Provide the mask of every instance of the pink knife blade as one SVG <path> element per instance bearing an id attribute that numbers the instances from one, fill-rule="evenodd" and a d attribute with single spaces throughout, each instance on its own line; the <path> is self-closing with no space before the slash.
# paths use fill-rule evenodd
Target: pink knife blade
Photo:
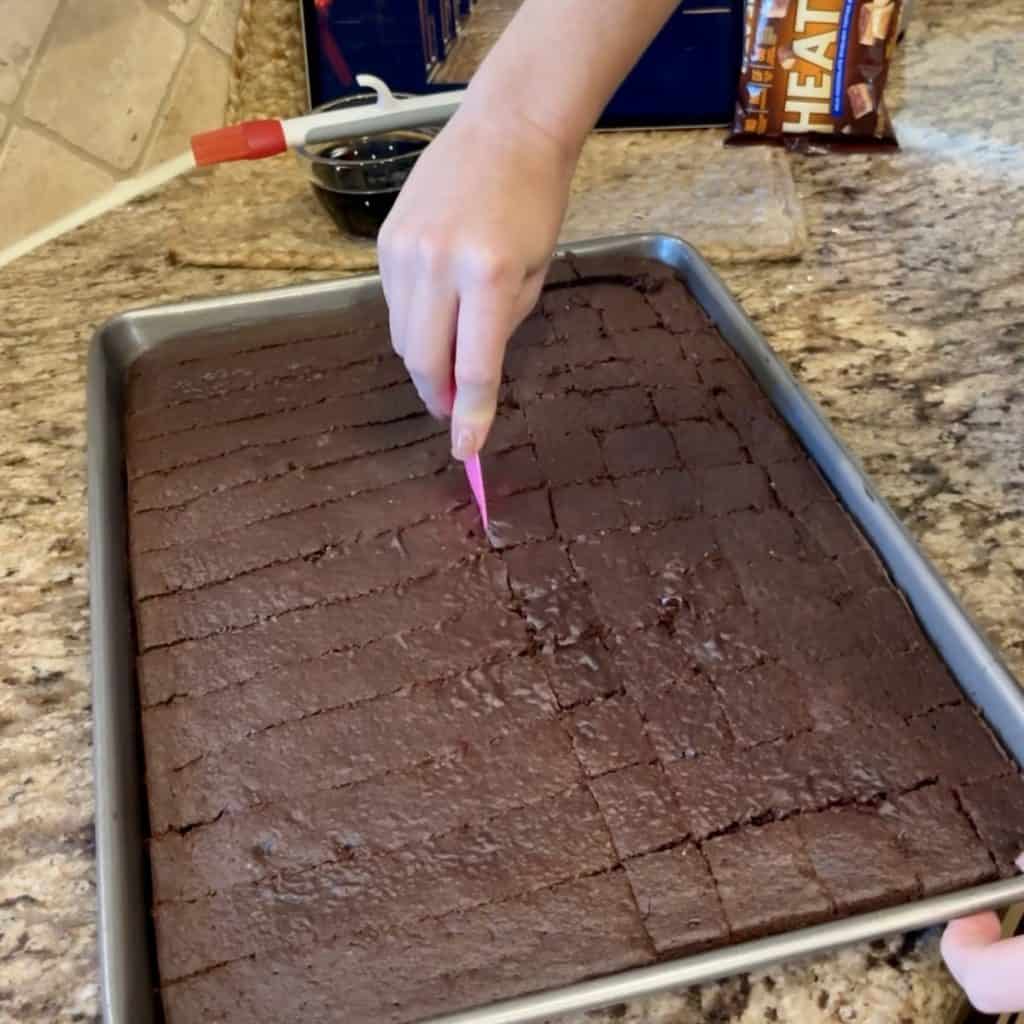
<path id="1" fill-rule="evenodd" d="M 464 461 L 465 469 L 472 493 L 478 508 L 485 531 L 489 528 L 489 522 L 485 489 L 480 458 L 478 453 Z"/>

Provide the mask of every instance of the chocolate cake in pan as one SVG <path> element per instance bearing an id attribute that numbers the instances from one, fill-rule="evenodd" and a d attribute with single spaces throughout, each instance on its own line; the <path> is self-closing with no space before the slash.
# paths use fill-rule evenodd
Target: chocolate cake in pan
<path id="1" fill-rule="evenodd" d="M 324 338 L 247 331 L 157 349 L 132 365 L 125 422 L 132 578 L 150 827 L 149 852 L 161 993 L 169 1024 L 265 1019 L 399 1024 L 983 882 L 1014 870 L 1003 808 L 1022 805 L 1017 770 L 967 703 L 875 554 L 759 387 L 681 283 L 662 265 L 618 257 L 561 262 L 509 347 L 501 408 L 485 453 L 493 527 L 483 535 L 460 467 L 450 461 L 445 425 L 427 417 L 390 346 L 381 303 L 355 308 Z"/>

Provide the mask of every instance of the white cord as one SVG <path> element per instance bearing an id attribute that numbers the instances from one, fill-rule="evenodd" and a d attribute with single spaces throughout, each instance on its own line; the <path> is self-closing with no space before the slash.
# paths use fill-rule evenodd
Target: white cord
<path id="1" fill-rule="evenodd" d="M 165 184 L 173 179 L 189 172 L 195 168 L 193 154 L 189 151 L 160 164 L 139 176 L 119 182 L 107 192 L 68 214 L 0 251 L 0 268 L 44 244 L 128 202 Z"/>

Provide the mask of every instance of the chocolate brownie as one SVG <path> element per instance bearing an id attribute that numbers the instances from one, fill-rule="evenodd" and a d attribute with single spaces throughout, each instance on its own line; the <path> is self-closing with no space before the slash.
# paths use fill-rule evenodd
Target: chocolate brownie
<path id="1" fill-rule="evenodd" d="M 379 300 L 331 318 L 200 336 L 144 354 L 129 370 L 125 425 L 131 572 L 150 831 L 148 844 L 161 992 L 168 1024 L 296 1019 L 399 1024 L 983 881 L 1012 868 L 1024 803 L 1017 772 L 956 686 L 872 550 L 751 375 L 668 268 L 637 259 L 575 257 L 555 264 L 540 300 L 510 341 L 499 414 L 484 456 L 493 529 L 481 531 L 461 467 L 449 463 L 445 428 L 424 413 L 390 345 Z"/>

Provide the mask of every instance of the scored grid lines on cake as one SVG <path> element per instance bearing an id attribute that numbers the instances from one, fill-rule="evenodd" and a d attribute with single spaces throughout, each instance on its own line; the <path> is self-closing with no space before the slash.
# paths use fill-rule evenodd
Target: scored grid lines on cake
<path id="1" fill-rule="evenodd" d="M 274 958 L 284 969 L 279 972 L 263 958 L 246 958 L 215 973 L 168 986 L 166 994 L 178 1019 L 220 1019 L 235 1014 L 246 1020 L 259 1019 L 267 997 L 279 984 L 279 973 L 294 977 L 294 988 L 307 1020 L 335 1020 L 339 1004 L 359 1020 L 409 1021 L 449 1010 L 454 985 L 461 1005 L 473 1005 L 495 997 L 495 982 L 486 969 L 532 964 L 530 978 L 543 988 L 564 984 L 575 976 L 571 965 L 560 958 L 552 964 L 541 955 L 546 948 L 573 948 L 577 942 L 589 951 L 595 969 L 605 974 L 650 961 L 648 939 L 642 930 L 623 871 L 618 870 L 563 884 L 527 897 L 517 897 L 443 919 L 443 930 L 432 920 L 382 932 L 378 938 L 354 936 L 347 942 L 282 951 Z M 459 956 L 470 965 L 466 976 L 453 975 L 448 967 Z M 519 991 L 515 979 L 499 984 L 499 997 Z M 500 944 L 494 942 L 495 935 L 511 937 Z M 600 918 L 593 913 L 594 906 L 603 907 Z"/>
<path id="2" fill-rule="evenodd" d="M 335 427 L 275 444 L 251 446 L 198 463 L 192 463 L 136 478 L 134 490 L 139 492 L 132 506 L 135 511 L 179 509 L 201 499 L 219 496 L 242 484 L 257 484 L 271 481 L 288 473 L 299 473 L 332 465 L 358 462 L 369 452 L 352 441 L 352 432 L 335 423 Z M 384 447 L 377 445 L 377 455 L 396 457 L 399 452 L 429 443 L 444 434 L 442 426 L 421 411 L 372 427 L 362 427 L 379 437 L 381 426 L 396 434 Z M 238 462 L 245 452 L 250 460 L 255 456 L 267 454 L 262 472 L 250 463 L 244 467 L 248 473 L 260 472 L 259 476 L 233 480 L 213 471 Z M 511 418 L 498 432 L 496 440 L 504 449 L 515 445 L 516 418 Z M 193 481 L 210 476 L 210 485 L 200 492 Z M 156 499 L 161 492 L 170 491 L 170 498 Z M 157 492 L 146 501 L 146 490 Z M 190 483 L 193 493 L 182 493 Z"/>
<path id="3" fill-rule="evenodd" d="M 412 385 L 399 385 L 392 389 L 403 404 L 373 406 L 366 396 L 324 400 L 316 404 L 286 411 L 272 416 L 254 417 L 235 423 L 196 428 L 181 435 L 170 435 L 127 444 L 127 460 L 130 478 L 208 459 L 254 445 L 280 442 L 340 428 L 379 426 L 424 414 Z M 245 439 L 239 444 L 240 435 Z"/>
<path id="4" fill-rule="evenodd" d="M 310 334 L 300 327 L 297 334 L 279 322 L 249 325 L 245 331 L 232 333 L 223 329 L 179 339 L 168 349 L 155 349 L 142 354 L 129 369 L 129 382 L 132 390 L 144 390 L 141 379 L 167 381 L 171 379 L 167 374 L 169 368 L 199 367 L 199 373 L 203 373 L 202 364 L 219 361 L 226 357 L 265 352 L 302 343 L 316 338 L 373 335 L 375 340 L 380 329 L 388 326 L 388 314 L 386 302 L 369 300 L 350 308 L 333 312 L 328 320 L 323 318 L 321 331 Z"/>
<path id="5" fill-rule="evenodd" d="M 398 435 L 383 447 L 367 448 L 352 443 L 351 432 L 332 431 L 271 445 L 257 446 L 167 471 L 161 471 L 135 478 L 132 484 L 131 507 L 133 511 L 178 507 L 209 494 L 230 490 L 243 484 L 275 479 L 288 473 L 313 469 L 328 463 L 388 452 L 417 444 L 443 434 L 447 428 L 428 417 L 420 416 L 394 422 Z"/>
<path id="6" fill-rule="evenodd" d="M 355 497 L 365 501 L 380 500 L 383 505 L 394 504 L 402 484 L 428 487 L 438 480 L 460 479 L 448 456 L 447 440 L 435 435 L 379 453 L 371 468 L 363 455 L 329 460 L 309 470 L 300 465 L 288 468 L 282 476 L 247 482 L 197 497 L 178 508 L 134 510 L 131 541 L 138 554 L 183 547 L 198 541 L 230 535 L 241 529 L 313 508 L 334 506 Z M 507 490 L 542 486 L 543 480 L 532 464 L 535 456 L 524 436 L 514 425 L 510 431 L 497 431 L 495 439 L 495 455 L 507 463 L 529 462 L 532 475 L 522 466 L 521 470 L 532 483 L 517 480 L 508 469 L 499 485 Z M 454 489 L 453 494 L 461 498 L 461 491 Z"/>
<path id="7" fill-rule="evenodd" d="M 247 355 L 212 356 L 198 364 L 164 364 L 161 360 L 160 373 L 140 378 L 141 387 L 131 390 L 126 411 L 130 420 L 159 411 L 172 412 L 186 406 L 201 405 L 235 393 L 259 391 L 271 385 L 289 387 L 301 380 L 316 379 L 328 374 L 341 377 L 340 371 L 354 371 L 357 381 L 360 373 L 384 372 L 382 363 L 400 364 L 391 349 L 387 330 L 376 332 L 320 335 L 311 334 L 277 347 L 260 349 Z M 348 385 L 339 381 L 341 388 Z"/>
<path id="8" fill-rule="evenodd" d="M 368 492 L 260 520 L 240 529 L 182 547 L 157 549 L 140 555 L 135 561 L 135 595 L 140 598 L 182 589 L 189 590 L 320 550 L 325 545 L 358 541 L 365 534 L 368 521 L 374 533 L 411 527 L 469 506 L 458 467 L 450 467 L 436 475 L 397 483 L 382 491 Z M 536 489 L 539 483 L 531 450 L 528 446 L 510 451 L 494 461 L 505 470 L 503 477 L 491 491 L 511 498 L 520 491 Z"/>
<path id="9" fill-rule="evenodd" d="M 363 415 L 368 415 L 377 398 L 394 400 L 408 391 L 409 381 L 404 365 L 398 357 L 393 356 L 344 365 L 332 370 L 310 371 L 304 375 L 278 378 L 259 385 L 163 407 L 133 413 L 127 418 L 137 442 L 174 438 L 195 430 L 237 424 L 243 429 L 246 421 L 309 408 L 323 403 L 349 399 L 350 416 L 365 408 Z"/>
<path id="10" fill-rule="evenodd" d="M 837 506 L 829 491 L 813 493 L 809 501 L 799 488 L 822 486 L 811 468 L 804 474 L 800 468 L 808 459 L 770 415 L 751 415 L 751 409 L 731 401 L 715 395 L 715 410 L 703 410 L 704 422 L 717 423 L 733 431 L 735 456 L 743 455 L 733 464 L 753 468 L 755 462 L 766 468 L 736 485 L 731 497 L 711 509 L 736 520 L 743 535 L 760 531 L 766 539 L 762 550 L 755 544 L 733 539 L 722 527 L 726 520 L 709 517 L 707 511 L 679 510 L 679 518 L 654 519 L 669 524 L 654 531 L 637 517 L 638 499 L 646 493 L 657 495 L 652 481 L 681 470 L 670 465 L 646 470 L 620 480 L 645 481 L 621 492 L 613 484 L 612 497 L 626 516 L 601 543 L 595 543 L 594 527 L 553 540 L 544 539 L 550 526 L 531 527 L 521 532 L 528 545 L 498 551 L 507 572 L 505 603 L 523 625 L 541 609 L 526 610 L 532 598 L 516 586 L 516 574 L 531 563 L 526 554 L 542 556 L 556 584 L 580 595 L 590 595 L 595 579 L 600 585 L 593 596 L 598 597 L 602 591 L 601 574 L 594 569 L 602 561 L 619 559 L 638 596 L 649 580 L 646 602 L 654 608 L 653 616 L 646 611 L 624 613 L 609 601 L 598 600 L 582 618 L 583 627 L 564 634 L 557 625 L 548 642 L 569 639 L 575 642 L 543 656 L 535 645 L 544 633 L 533 628 L 525 656 L 512 659 L 529 665 L 531 658 L 549 657 L 548 670 L 559 664 L 564 652 L 590 650 L 598 653 L 620 636 L 654 635 L 656 643 L 670 644 L 695 656 L 693 679 L 706 679 L 720 703 L 726 691 L 734 693 L 730 714 L 742 713 L 737 701 L 743 694 L 736 675 L 714 676 L 715 671 L 776 671 L 796 674 L 798 686 L 804 684 L 816 655 L 829 659 L 833 652 L 818 644 L 811 630 L 793 633 L 796 643 L 788 642 L 790 622 L 786 614 L 774 611 L 763 588 L 751 588 L 745 575 L 731 593 L 724 585 L 734 563 L 753 566 L 757 576 L 774 565 L 787 572 L 827 553 L 829 566 L 834 569 L 829 587 L 806 590 L 804 607 L 835 626 L 855 611 L 864 625 L 851 622 L 855 648 L 869 650 L 882 646 L 886 660 L 877 670 L 879 680 L 869 696 L 880 701 L 910 663 L 902 652 L 914 651 L 918 661 L 929 649 L 906 607 L 885 588 L 891 584 L 846 516 L 833 514 Z M 993 868 L 976 823 L 956 803 L 959 792 L 946 799 L 945 783 L 934 781 L 946 771 L 926 758 L 908 762 L 892 755 L 899 743 L 878 741 L 871 723 L 878 707 L 869 701 L 857 704 L 854 714 L 831 735 L 819 732 L 830 697 L 847 698 L 843 675 L 827 683 L 809 732 L 805 722 L 779 736 L 759 736 L 756 731 L 734 729 L 723 720 L 724 735 L 735 748 L 744 742 L 744 757 L 764 758 L 783 750 L 791 772 L 808 774 L 801 766 L 820 765 L 821 759 L 807 761 L 808 754 L 795 755 L 810 741 L 809 752 L 817 743 L 830 754 L 846 746 L 863 754 L 864 764 L 848 773 L 848 780 L 822 778 L 787 810 L 786 799 L 764 798 L 763 810 L 738 808 L 726 816 L 734 819 L 707 833 L 694 847 L 690 827 L 683 820 L 693 807 L 678 812 L 676 835 L 662 834 L 636 838 L 639 847 L 631 854 L 622 829 L 605 792 L 605 807 L 601 802 L 602 787 L 626 786 L 640 778 L 656 779 L 663 766 L 675 773 L 714 759 L 713 749 L 689 751 L 690 737 L 663 738 L 654 744 L 655 760 L 643 760 L 649 748 L 637 742 L 635 726 L 626 734 L 632 737 L 626 748 L 608 761 L 597 744 L 586 757 L 593 770 L 604 769 L 587 783 L 596 799 L 600 822 L 615 850 L 612 866 L 595 875 L 593 884 L 609 884 L 619 894 L 628 894 L 632 916 L 643 916 L 636 889 L 625 882 L 615 864 L 629 864 L 651 854 L 672 853 L 663 863 L 680 871 L 688 849 L 700 857 L 723 910 L 716 942 L 743 937 L 749 929 L 774 930 L 787 922 L 751 921 L 732 877 L 719 879 L 704 857 L 703 843 L 716 843 L 715 850 L 728 850 L 739 840 L 769 843 L 766 848 L 793 860 L 788 838 L 794 830 L 806 836 L 807 850 L 813 852 L 820 830 L 812 823 L 822 815 L 841 815 L 843 821 L 866 822 L 886 851 L 881 861 L 891 864 L 893 877 L 900 877 L 900 885 L 878 890 L 878 872 L 865 874 L 821 886 L 831 902 L 817 912 L 828 915 L 841 898 L 865 905 L 880 898 L 891 902 L 912 891 L 942 891 L 963 879 L 989 877 Z M 622 677 L 605 680 L 598 672 L 570 685 L 569 669 L 562 666 L 549 681 L 552 703 L 547 720 L 562 728 L 567 714 L 583 718 L 600 710 L 611 711 L 624 699 L 640 713 L 645 736 L 650 733 L 653 718 L 633 699 L 639 691 Z M 942 880 L 934 869 L 927 850 L 915 849 L 902 823 L 920 816 L 920 801 L 928 801 L 943 808 L 952 829 L 968 829 L 973 840 L 967 852 Z M 948 709 L 942 707 L 949 695 L 940 676 L 921 668 L 919 682 L 901 693 L 900 713 L 891 729 L 922 729 L 939 710 L 965 710 L 952 701 Z M 694 331 L 679 333 L 679 342 L 700 338 L 692 352 L 703 382 L 703 368 L 711 381 L 728 378 L 735 366 L 731 356 L 716 360 L 714 348 L 699 332 L 706 326 L 688 315 L 677 300 L 668 301 L 663 292 L 645 293 L 642 300 L 667 311 L 677 325 L 692 326 Z M 671 943 L 672 922 L 660 921 L 638 931 L 636 922 L 627 924 L 628 916 L 623 919 L 623 942 L 633 963 L 650 962 L 652 941 L 661 956 L 671 947 L 673 952 L 687 951 Z M 676 419 L 679 409 L 664 402 L 659 410 L 657 396 L 669 393 L 652 385 L 645 388 L 649 400 L 654 399 L 653 413 L 647 413 L 646 423 L 671 427 L 682 450 L 686 423 L 702 423 L 702 419 Z M 250 967 L 265 971 L 274 960 L 247 958 L 211 972 L 230 985 L 251 981 Z M 987 808 L 997 800 L 991 779 L 963 784 L 979 818 L 993 815 Z M 615 362 L 595 364 L 586 385 L 621 383 L 620 392 L 637 387 L 633 377 L 608 370 Z M 672 564 L 671 537 L 676 536 L 700 547 L 703 558 L 694 566 Z M 192 843 L 204 838 L 204 830 L 221 830 L 233 826 L 248 812 L 231 811 L 212 826 L 201 826 L 176 840 Z M 196 981 L 168 987 L 184 998 L 217 999 L 217 992 Z M 996 782 L 1014 769 L 997 750 L 994 758 L 980 760 L 979 776 L 997 772 Z M 547 486 L 540 491 L 548 499 L 537 505 L 548 522 L 559 519 L 556 492 Z M 636 325 L 639 332 L 650 330 L 648 315 L 634 302 L 627 324 Z M 544 900 L 559 898 L 575 883 L 556 883 L 536 898 Z M 773 624 L 766 637 L 753 632 L 749 607 L 763 623 Z M 367 1019 L 375 1019 L 378 1004 L 371 985 L 366 992 Z M 693 485 L 698 491 L 720 477 L 696 474 Z M 518 907 L 534 898 L 512 895 L 501 906 Z M 549 344 L 558 332 L 542 330 L 533 344 Z M 676 873 L 675 882 L 681 886 L 679 908 L 685 906 L 686 882 Z M 595 420 L 594 440 L 603 446 L 607 434 Z M 612 483 L 601 447 L 601 482 Z M 608 281 L 600 294 L 609 296 L 622 282 Z M 799 871 L 786 877 L 799 879 L 807 866 L 798 850 Z M 311 946 L 300 942 L 303 957 L 314 957 Z M 796 573 L 797 589 L 807 586 L 807 576 Z M 486 919 L 495 903 L 480 908 L 481 920 Z M 265 813 L 280 813 L 273 802 L 263 805 Z M 989 825 L 990 846 L 1001 839 Z M 453 1008 L 439 995 L 438 1011 Z M 478 1001 L 496 997 L 494 990 L 485 990 Z M 345 946 L 329 945 L 333 954 L 344 954 Z M 979 725 L 969 711 L 966 726 Z M 601 401 L 608 390 L 590 391 Z M 254 751 L 273 733 L 255 740 Z M 643 634 L 630 632 L 637 626 L 649 627 Z M 327 984 L 337 983 L 336 973 L 329 973 Z M 586 306 L 574 303 L 576 318 Z M 609 717 L 605 726 L 614 730 L 616 724 Z M 412 1019 L 402 1011 L 394 1019 Z M 904 621 L 893 629 L 893 616 Z M 762 506 L 761 512 L 746 511 L 752 506 Z M 460 918 L 448 916 L 442 920 L 455 923 Z M 450 756 L 457 760 L 462 754 L 454 749 Z M 207 978 L 204 968 L 194 978 Z M 747 715 L 757 716 L 756 703 Z M 658 314 L 664 328 L 667 314 Z M 700 406 L 682 406 L 683 413 Z M 783 580 L 782 572 L 767 574 Z M 589 970 L 609 970 L 607 964 Z M 365 782 L 353 782 L 350 787 L 357 788 Z M 358 976 L 347 976 L 348 985 Z M 275 957 L 289 957 L 285 950 Z M 639 573 L 629 566 L 644 567 Z M 579 974 L 559 979 L 574 980 Z M 629 457 L 628 445 L 621 452 Z M 559 558 L 567 560 L 559 569 Z M 421 927 L 412 921 L 407 927 Z M 572 563 L 566 559 L 574 551 Z"/>
<path id="11" fill-rule="evenodd" d="M 381 590 L 351 602 L 327 603 L 291 611 L 240 629 L 222 632 L 197 640 L 187 640 L 146 651 L 139 656 L 138 665 L 143 693 L 159 694 L 163 690 L 177 690 L 176 684 L 160 686 L 154 680 L 169 681 L 184 678 L 197 681 L 191 691 L 216 689 L 338 649 L 358 648 L 390 635 L 409 633 L 464 614 L 474 608 L 483 614 L 487 609 L 507 610 L 511 629 L 516 617 L 503 598 L 505 566 L 495 554 L 484 555 L 444 573 L 439 573 L 411 582 L 402 589 Z"/>
<path id="12" fill-rule="evenodd" d="M 505 612 L 474 611 L 399 635 L 391 635 L 359 647 L 334 650 L 237 683 L 171 696 L 162 701 L 144 700 L 143 714 L 165 733 L 164 739 L 154 738 L 152 745 L 167 769 L 176 770 L 237 740 L 284 723 L 333 710 L 369 704 L 416 685 L 424 686 L 492 665 L 530 649 L 530 637 L 513 629 L 516 624 Z M 359 673 L 387 673 L 391 683 L 378 681 L 372 686 L 339 685 L 339 678 L 346 682 Z M 216 724 L 202 727 L 205 718 Z M 445 653 L 448 661 L 438 667 Z M 164 696 L 160 690 L 150 696 Z"/>

